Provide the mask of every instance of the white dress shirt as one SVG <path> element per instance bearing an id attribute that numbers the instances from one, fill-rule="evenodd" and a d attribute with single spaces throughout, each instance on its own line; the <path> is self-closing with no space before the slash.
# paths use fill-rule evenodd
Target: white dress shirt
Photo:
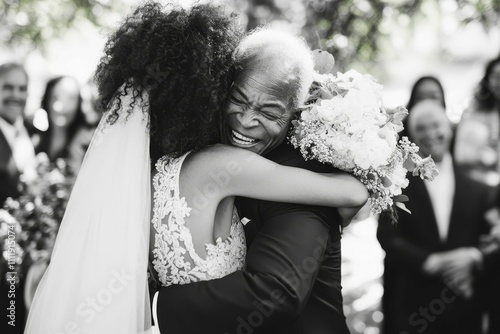
<path id="1" fill-rule="evenodd" d="M 440 174 L 432 181 L 423 181 L 426 187 L 430 197 L 434 213 L 436 218 L 439 235 L 442 242 L 445 242 L 447 239 L 450 221 L 455 189 L 455 179 L 452 159 L 450 154 L 446 154 L 441 162 L 436 164 Z"/>
<path id="2" fill-rule="evenodd" d="M 0 118 L 0 130 L 5 137 L 7 142 L 11 148 L 13 159 L 18 169 L 22 173 L 26 173 L 24 172 L 32 173 L 35 168 L 36 161 L 34 148 L 27 131 L 23 124 L 23 120 L 20 116 L 17 121 L 12 125 L 1 117 Z"/>

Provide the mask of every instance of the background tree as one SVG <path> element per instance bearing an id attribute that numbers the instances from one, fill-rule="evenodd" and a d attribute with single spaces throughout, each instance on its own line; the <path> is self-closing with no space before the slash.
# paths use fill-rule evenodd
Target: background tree
<path id="1" fill-rule="evenodd" d="M 14 48 L 19 47 L 30 49 L 44 49 L 48 41 L 59 37 L 70 29 L 84 29 L 85 25 L 89 24 L 107 29 L 112 21 L 122 16 L 127 6 L 121 1 L 109 0 L 4 0 L 0 4 L 0 43 Z"/>
<path id="2" fill-rule="evenodd" d="M 472 22 L 481 22 L 486 30 L 499 25 L 498 20 L 500 12 L 500 0 L 449 0 L 445 1 L 429 0 L 318 0 L 252 0 L 250 1 L 236 1 L 236 8 L 244 12 L 248 20 L 247 28 L 252 29 L 258 25 L 273 22 L 288 22 L 296 32 L 301 33 L 312 47 L 324 49 L 335 55 L 338 70 L 343 70 L 354 62 L 376 62 L 381 43 L 391 32 L 384 28 L 385 23 L 391 21 L 397 24 L 401 19 L 410 21 L 416 14 L 421 14 L 421 10 L 424 5 L 431 3 L 439 10 L 442 2 L 446 2 L 450 5 L 457 7 L 457 17 L 460 22 L 465 25 Z"/>
<path id="3" fill-rule="evenodd" d="M 384 28 L 384 23 L 391 20 L 396 23 L 403 17 L 408 19 L 421 12 L 422 6 L 426 3 L 434 3 L 439 10 L 441 3 L 453 3 L 457 8 L 457 18 L 464 24 L 480 21 L 486 30 L 497 25 L 500 9 L 500 0 L 448 0 L 444 1 L 432 0 L 219 0 L 240 12 L 248 30 L 266 23 L 285 25 L 296 33 L 302 34 L 313 48 L 323 48 L 335 55 L 338 70 L 343 70 L 354 61 L 363 62 L 376 60 L 381 41 L 392 32 Z M 32 48 L 43 49 L 49 39 L 57 38 L 71 28 L 78 29 L 90 24 L 106 29 L 115 24 L 129 9 L 133 0 L 3 0 L 0 4 L 0 43 L 13 47 L 21 46 Z"/>

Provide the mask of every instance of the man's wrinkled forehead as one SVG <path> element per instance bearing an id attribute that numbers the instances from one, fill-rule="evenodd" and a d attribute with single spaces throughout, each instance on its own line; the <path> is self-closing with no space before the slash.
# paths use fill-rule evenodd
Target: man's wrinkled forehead
<path id="1" fill-rule="evenodd" d="M 291 66 L 285 62 L 280 62 L 279 59 L 269 59 L 267 60 L 262 57 L 250 57 L 241 62 L 237 70 L 235 81 L 235 84 L 239 86 L 243 84 L 258 90 L 271 90 L 278 94 L 291 94 L 295 91 L 299 81 Z"/>
<path id="2" fill-rule="evenodd" d="M 433 121 L 441 126 L 447 127 L 451 126 L 449 121 L 446 115 L 445 109 L 438 103 L 428 100 L 430 101 L 423 101 L 415 105 L 411 111 L 408 117 L 409 117 L 408 122 L 410 132 L 417 127 L 416 126 L 426 121 Z"/>
<path id="3" fill-rule="evenodd" d="M 24 77 L 26 82 L 28 81 L 28 77 L 27 73 L 22 67 L 16 66 L 11 66 L 13 67 L 1 68 L 0 71 L 0 81 L 5 81 L 9 75 L 16 72 L 21 73 Z"/>

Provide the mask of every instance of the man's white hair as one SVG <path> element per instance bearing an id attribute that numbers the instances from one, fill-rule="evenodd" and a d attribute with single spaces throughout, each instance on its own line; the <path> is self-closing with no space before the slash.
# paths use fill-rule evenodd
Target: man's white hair
<path id="1" fill-rule="evenodd" d="M 236 65 L 243 66 L 242 70 L 246 70 L 245 65 L 251 63 L 266 68 L 265 64 L 270 67 L 279 66 L 287 72 L 283 80 L 290 82 L 295 82 L 294 87 L 296 91 L 294 95 L 293 104 L 293 108 L 303 104 L 313 80 L 314 64 L 311 50 L 302 38 L 266 27 L 262 27 L 254 30 L 244 37 L 237 48 L 234 53 L 234 58 Z"/>

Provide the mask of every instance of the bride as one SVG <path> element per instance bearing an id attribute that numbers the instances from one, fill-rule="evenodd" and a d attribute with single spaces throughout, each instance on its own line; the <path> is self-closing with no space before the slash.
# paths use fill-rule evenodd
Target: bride
<path id="1" fill-rule="evenodd" d="M 38 288 L 29 314 L 26 333 L 151 333 L 151 319 L 147 279 L 148 257 L 155 277 L 163 286 L 219 278 L 244 267 L 245 245 L 243 229 L 234 207 L 234 196 L 252 197 L 266 200 L 339 207 L 353 207 L 362 205 L 367 197 L 366 189 L 358 180 L 345 174 L 320 175 L 305 170 L 278 165 L 247 150 L 220 144 L 224 129 L 222 112 L 226 106 L 233 77 L 231 56 L 239 40 L 240 33 L 234 17 L 224 14 L 220 8 L 209 5 L 198 5 L 188 10 L 173 7 L 166 9 L 154 2 L 148 2 L 137 9 L 109 40 L 96 74 L 102 105 L 106 111 L 89 148 L 61 225 L 50 265 Z"/>

